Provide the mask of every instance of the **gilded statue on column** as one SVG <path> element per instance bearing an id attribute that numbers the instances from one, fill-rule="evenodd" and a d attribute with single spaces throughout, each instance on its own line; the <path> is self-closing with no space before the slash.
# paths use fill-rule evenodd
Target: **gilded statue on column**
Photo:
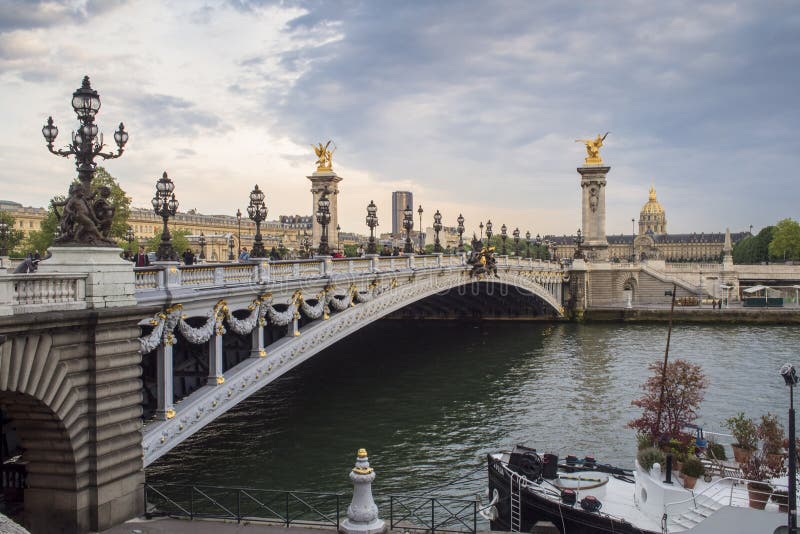
<path id="1" fill-rule="evenodd" d="M 336 149 L 335 144 L 332 151 L 329 148 L 332 141 L 330 140 L 324 145 L 321 143 L 312 146 L 317 157 L 317 172 L 332 172 L 332 156 Z"/>
<path id="2" fill-rule="evenodd" d="M 585 165 L 599 165 L 603 163 L 602 158 L 599 153 L 599 149 L 603 146 L 603 142 L 610 132 L 606 132 L 605 135 L 598 134 L 595 139 L 578 139 L 575 141 L 584 143 L 587 151 L 587 156 L 585 159 Z"/>

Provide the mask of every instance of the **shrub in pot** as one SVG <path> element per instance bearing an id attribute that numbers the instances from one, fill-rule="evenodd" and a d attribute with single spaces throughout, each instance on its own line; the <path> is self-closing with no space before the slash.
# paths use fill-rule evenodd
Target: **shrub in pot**
<path id="1" fill-rule="evenodd" d="M 758 439 L 757 428 L 754 422 L 751 418 L 745 416 L 744 412 L 740 412 L 735 416 L 731 417 L 724 421 L 724 425 L 730 430 L 736 442 L 732 447 L 736 461 L 742 464 L 746 463 L 757 447 Z"/>
<path id="2" fill-rule="evenodd" d="M 777 416 L 770 413 L 765 414 L 767 415 L 763 415 L 757 429 L 757 435 L 758 439 L 762 440 L 764 452 L 767 456 L 770 463 L 774 465 L 783 463 L 783 457 L 782 452 L 785 435 L 784 429 L 778 420 Z"/>
<path id="3" fill-rule="evenodd" d="M 763 510 L 772 492 L 772 488 L 770 484 L 766 482 L 769 478 L 777 475 L 775 466 L 771 465 L 763 450 L 752 453 L 747 461 L 741 464 L 740 467 L 744 478 L 749 480 L 747 485 L 749 496 L 749 503 L 751 508 L 759 509 Z"/>
<path id="4" fill-rule="evenodd" d="M 705 471 L 705 468 L 700 460 L 692 454 L 683 462 L 682 469 L 682 473 L 684 481 L 684 487 L 688 489 L 693 489 L 698 478 L 704 475 Z"/>
<path id="5" fill-rule="evenodd" d="M 659 463 L 663 468 L 665 460 L 665 456 L 662 451 L 654 447 L 647 447 L 638 451 L 637 456 L 637 460 L 640 466 L 647 472 L 649 472 L 654 464 Z"/>
<path id="6" fill-rule="evenodd" d="M 713 460 L 726 461 L 727 457 L 724 446 L 721 444 L 713 441 L 709 441 L 706 451 L 706 457 Z"/>

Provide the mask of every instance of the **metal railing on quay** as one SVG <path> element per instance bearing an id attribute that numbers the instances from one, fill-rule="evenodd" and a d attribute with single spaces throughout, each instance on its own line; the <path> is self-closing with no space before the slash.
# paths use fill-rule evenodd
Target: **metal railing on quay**
<path id="1" fill-rule="evenodd" d="M 191 519 L 217 519 L 281 524 L 286 527 L 293 525 L 318 526 L 332 526 L 338 529 L 340 525 L 341 507 L 345 493 L 324 493 L 213 486 L 170 484 L 156 484 L 144 483 L 144 496 L 148 517 L 154 516 L 187 517 Z"/>
<path id="2" fill-rule="evenodd" d="M 402 495 L 396 494 L 389 496 L 390 504 L 390 530 L 401 529 L 405 531 L 450 532 L 465 532 L 476 533 L 479 501 L 460 498 L 422 496 L 418 495 Z"/>

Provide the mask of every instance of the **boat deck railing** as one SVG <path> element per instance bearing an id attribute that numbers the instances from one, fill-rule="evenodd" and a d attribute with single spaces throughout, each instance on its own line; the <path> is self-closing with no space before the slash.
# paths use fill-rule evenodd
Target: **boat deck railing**
<path id="1" fill-rule="evenodd" d="M 788 485 L 752 480 L 736 477 L 721 477 L 697 493 L 693 491 L 689 498 L 664 504 L 664 514 L 668 519 L 672 515 L 678 515 L 687 509 L 696 508 L 700 505 L 714 505 L 746 508 L 750 506 L 750 491 L 752 491 L 758 500 L 765 503 L 769 501 L 770 496 L 777 492 L 788 492 Z M 766 484 L 772 488 L 768 491 L 754 490 L 748 491 L 748 483 Z M 682 512 L 674 512 L 678 509 Z"/>

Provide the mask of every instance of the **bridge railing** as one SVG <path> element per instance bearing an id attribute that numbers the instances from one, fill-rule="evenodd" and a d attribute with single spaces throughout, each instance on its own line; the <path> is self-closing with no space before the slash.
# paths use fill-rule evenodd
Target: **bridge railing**
<path id="1" fill-rule="evenodd" d="M 19 313 L 33 313 L 57 309 L 61 310 L 86 308 L 86 274 L 31 273 L 25 274 L 4 275 L 0 276 L 0 315 L 11 315 Z"/>
<path id="2" fill-rule="evenodd" d="M 144 483 L 144 494 L 148 516 L 161 516 L 218 519 L 251 522 L 255 521 L 278 524 L 285 526 L 298 525 L 339 528 L 344 493 L 322 493 L 298 491 L 269 490 L 253 488 L 206 486 L 171 484 L 155 484 Z"/>
<path id="3" fill-rule="evenodd" d="M 455 498 L 407 495 L 390 495 L 390 530 L 438 532 L 468 532 L 475 533 L 477 529 L 478 501 L 474 500 Z"/>

